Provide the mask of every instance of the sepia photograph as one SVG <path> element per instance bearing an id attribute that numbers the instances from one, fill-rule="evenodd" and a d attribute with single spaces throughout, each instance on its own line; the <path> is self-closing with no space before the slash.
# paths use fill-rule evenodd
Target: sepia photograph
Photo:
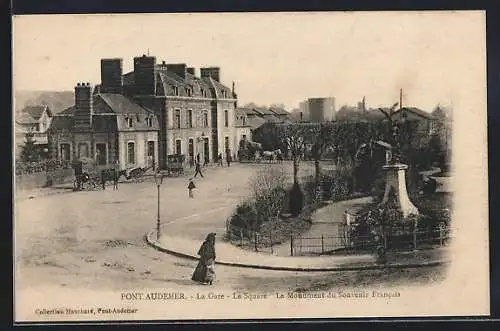
<path id="1" fill-rule="evenodd" d="M 489 316 L 488 173 L 486 118 L 486 20 L 484 11 L 382 11 L 378 12 L 337 12 L 27 15 L 13 16 L 13 155 L 14 321 L 21 322 L 171 321 L 186 320 L 383 317 Z"/>

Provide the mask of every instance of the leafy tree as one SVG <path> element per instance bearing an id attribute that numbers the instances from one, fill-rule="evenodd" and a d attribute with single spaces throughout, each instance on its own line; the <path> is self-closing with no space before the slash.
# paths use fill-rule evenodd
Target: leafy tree
<path id="1" fill-rule="evenodd" d="M 40 160 L 40 153 L 38 148 L 35 143 L 37 142 L 34 138 L 34 134 L 32 133 L 26 133 L 25 138 L 24 146 L 22 146 L 22 150 L 20 156 L 21 160 L 24 162 L 35 162 Z"/>
<path id="2" fill-rule="evenodd" d="M 278 131 L 278 135 L 282 144 L 286 146 L 286 150 L 289 152 L 293 162 L 293 180 L 294 184 L 298 184 L 298 174 L 300 162 L 302 158 L 304 153 L 308 134 L 310 133 L 310 126 L 299 123 L 294 123 L 292 124 L 280 124 L 275 126 Z"/>
<path id="3" fill-rule="evenodd" d="M 252 140 L 261 144 L 264 150 L 274 150 L 278 149 L 285 150 L 286 146 L 282 139 L 280 132 L 275 123 L 265 123 L 253 132 L 252 136 Z"/>

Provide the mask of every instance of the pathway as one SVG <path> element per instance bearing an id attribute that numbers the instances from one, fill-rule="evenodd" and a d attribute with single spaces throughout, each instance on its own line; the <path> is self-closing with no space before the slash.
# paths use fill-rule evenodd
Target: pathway
<path id="1" fill-rule="evenodd" d="M 321 245 L 322 235 L 326 251 L 327 250 L 341 247 L 341 233 L 339 233 L 340 225 L 344 223 L 345 219 L 345 215 L 344 214 L 346 210 L 359 208 L 368 204 L 372 203 L 373 199 L 370 197 L 365 197 L 332 203 L 324 207 L 319 209 L 312 214 L 311 219 L 312 223 L 310 229 L 301 236 L 303 238 L 311 238 L 305 240 L 317 246 Z M 281 256 L 290 256 L 290 243 L 288 240 L 287 242 L 273 247 L 274 254 Z M 300 253 L 317 252 L 317 248 L 311 247 L 303 247 Z"/>

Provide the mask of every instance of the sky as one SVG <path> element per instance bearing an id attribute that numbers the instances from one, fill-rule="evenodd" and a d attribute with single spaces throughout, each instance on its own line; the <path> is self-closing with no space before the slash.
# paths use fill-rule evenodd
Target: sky
<path id="1" fill-rule="evenodd" d="M 346 104 L 355 105 L 365 96 L 367 107 L 389 106 L 399 100 L 399 89 L 403 88 L 403 104 L 430 111 L 438 104 L 453 105 L 477 88 L 486 88 L 485 12 L 355 12 L 171 14 L 69 15 L 41 15 L 19 16 L 13 18 L 13 78 L 15 90 L 72 90 L 77 82 L 100 83 L 100 58 L 123 57 L 124 72 L 132 71 L 133 57 L 148 53 L 157 57 L 157 62 L 182 63 L 195 67 L 198 75 L 201 66 L 220 66 L 222 83 L 228 86 L 234 81 L 241 105 L 250 102 L 265 105 L 282 102 L 290 110 L 297 107 L 299 102 L 310 97 L 335 97 L 337 109 Z"/>

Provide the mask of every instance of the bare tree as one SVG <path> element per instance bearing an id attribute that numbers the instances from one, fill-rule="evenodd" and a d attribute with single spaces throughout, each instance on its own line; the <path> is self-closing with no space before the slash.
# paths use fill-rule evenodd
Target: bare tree
<path id="1" fill-rule="evenodd" d="M 290 153 L 293 163 L 293 178 L 294 184 L 298 184 L 298 174 L 300 162 L 303 156 L 305 149 L 308 134 L 310 134 L 311 126 L 303 123 L 289 123 L 285 124 L 281 124 L 277 126 L 279 136 L 282 141 L 287 147 L 289 153 Z"/>
<path id="2" fill-rule="evenodd" d="M 258 172 L 250 181 L 250 187 L 256 206 L 257 216 L 266 219 L 278 216 L 282 209 L 285 202 L 287 178 L 283 169 L 283 168 L 268 167 Z"/>
<path id="3" fill-rule="evenodd" d="M 327 148 L 331 146 L 335 135 L 335 126 L 334 122 L 324 122 L 317 125 L 311 128 L 309 134 L 309 139 L 312 145 L 311 151 L 315 164 L 315 180 L 318 184 L 321 174 L 320 160 Z"/>

